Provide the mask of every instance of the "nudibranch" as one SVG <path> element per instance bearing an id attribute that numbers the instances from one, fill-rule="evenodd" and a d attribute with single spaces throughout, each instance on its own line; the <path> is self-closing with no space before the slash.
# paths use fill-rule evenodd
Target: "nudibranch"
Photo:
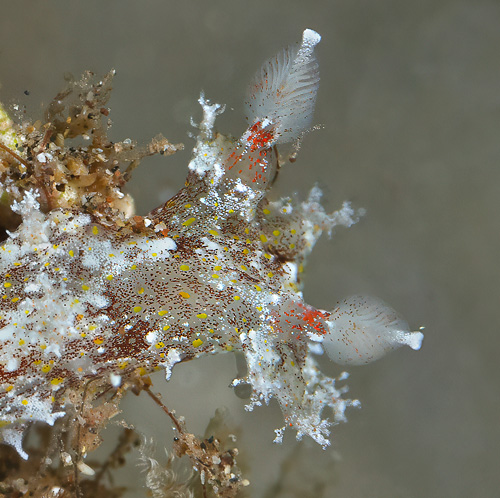
<path id="1" fill-rule="evenodd" d="M 303 301 L 300 278 L 306 258 L 320 235 L 338 226 L 351 226 L 360 215 L 346 202 L 339 211 L 327 215 L 320 203 L 321 192 L 316 186 L 302 204 L 288 198 L 273 202 L 267 197 L 279 168 L 278 146 L 298 141 L 310 129 L 319 80 L 319 66 L 313 51 L 321 36 L 307 28 L 299 45 L 289 47 L 263 64 L 250 86 L 246 103 L 249 127 L 237 141 L 214 131 L 214 120 L 224 107 L 200 97 L 203 115 L 185 186 L 166 203 L 140 219 L 114 225 L 81 208 L 41 208 L 42 191 L 26 189 L 11 208 L 23 221 L 0 245 L 2 299 L 0 303 L 0 414 L 3 441 L 15 446 L 22 456 L 22 429 L 33 420 L 51 424 L 71 409 L 69 390 L 101 377 L 114 389 L 135 372 L 164 368 L 168 380 L 175 364 L 214 353 L 242 352 L 247 361 L 247 375 L 232 384 L 249 383 L 253 390 L 247 409 L 277 398 L 286 424 L 275 432 L 279 441 L 286 426 L 296 429 L 298 439 L 306 434 L 323 446 L 328 445 L 329 425 L 344 418 L 344 408 L 357 403 L 342 397 L 345 392 L 319 370 L 314 356 L 325 352 L 332 361 L 342 365 L 365 364 L 404 344 L 418 350 L 423 334 L 410 331 L 406 322 L 379 300 L 356 296 L 343 300 L 331 311 L 318 310 Z M 51 165 L 51 154 L 43 153 L 32 159 Z"/>

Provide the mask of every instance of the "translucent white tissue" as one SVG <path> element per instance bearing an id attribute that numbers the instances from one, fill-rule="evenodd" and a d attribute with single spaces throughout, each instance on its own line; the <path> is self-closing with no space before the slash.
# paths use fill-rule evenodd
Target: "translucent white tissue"
<path id="1" fill-rule="evenodd" d="M 327 323 L 329 331 L 323 341 L 323 347 L 331 360 L 339 364 L 361 365 L 379 359 L 385 354 L 404 345 L 410 346 L 414 350 L 420 349 L 423 337 L 422 332 L 411 332 L 406 322 L 391 308 L 382 301 L 373 297 L 353 296 L 343 300 L 333 311 Z"/>

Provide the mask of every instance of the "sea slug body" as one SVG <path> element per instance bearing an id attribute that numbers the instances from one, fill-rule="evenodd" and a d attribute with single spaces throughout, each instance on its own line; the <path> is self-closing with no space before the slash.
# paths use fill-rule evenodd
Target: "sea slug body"
<path id="1" fill-rule="evenodd" d="M 331 360 L 340 364 L 365 364 L 404 344 L 418 350 L 423 334 L 409 331 L 407 323 L 376 298 L 348 297 L 331 311 L 317 310 L 303 301 L 300 277 L 307 257 L 321 233 L 337 226 L 352 226 L 360 215 L 346 202 L 338 213 L 327 214 L 321 206 L 319 188 L 313 188 L 308 199 L 300 204 L 288 198 L 273 202 L 266 198 L 278 169 L 277 146 L 299 140 L 310 127 L 319 83 L 319 66 L 313 51 L 321 36 L 311 30 L 305 30 L 301 45 L 290 47 L 265 63 L 252 81 L 246 103 L 250 125 L 238 141 L 214 132 L 214 119 L 224 109 L 200 96 L 203 116 L 185 187 L 167 202 L 144 217 L 140 225 L 111 226 L 92 215 L 76 209 L 40 210 L 39 191 L 25 191 L 23 199 L 12 206 L 23 222 L 0 244 L 1 296 L 0 305 L 0 417 L 4 441 L 14 445 L 22 455 L 22 431 L 28 422 L 37 420 L 51 423 L 67 413 L 72 404 L 68 391 L 95 378 L 107 378 L 113 389 L 139 369 L 147 373 L 162 366 L 169 377 L 175 364 L 208 354 L 241 351 L 247 360 L 248 375 L 232 384 L 249 383 L 253 390 L 248 409 L 277 398 L 287 426 L 295 428 L 299 438 L 306 434 L 324 446 L 328 445 L 329 425 L 325 408 L 333 409 L 333 422 L 343 420 L 345 408 L 358 403 L 341 397 L 344 391 L 318 369 L 314 355 L 325 352 Z M 276 441 L 282 438 L 284 428 L 277 430 Z"/>

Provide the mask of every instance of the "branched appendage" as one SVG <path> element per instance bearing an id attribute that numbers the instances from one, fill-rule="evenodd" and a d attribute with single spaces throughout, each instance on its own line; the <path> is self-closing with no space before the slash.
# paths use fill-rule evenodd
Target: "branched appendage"
<path id="1" fill-rule="evenodd" d="M 310 128 L 319 81 L 319 65 L 313 52 L 321 37 L 313 30 L 305 30 L 300 45 L 289 47 L 264 63 L 251 83 L 246 101 L 249 126 L 238 140 L 217 133 L 213 123 L 224 107 L 200 97 L 203 114 L 184 189 L 146 216 L 133 216 L 133 200 L 122 191 L 125 183 L 141 157 L 156 153 L 169 154 L 179 149 L 160 136 L 142 150 L 128 140 L 115 144 L 107 139 L 108 100 L 113 72 L 95 82 L 90 73 L 58 95 L 46 112 L 46 124 L 15 126 L 0 111 L 0 217 L 6 238 L 0 248 L 0 285 L 4 290 L 0 306 L 0 416 L 3 441 L 14 446 L 23 458 L 22 434 L 33 420 L 50 424 L 75 416 L 78 424 L 75 464 L 83 469 L 83 455 L 99 444 L 98 431 L 117 410 L 120 395 L 153 370 L 164 369 L 168 380 L 175 365 L 207 354 L 241 352 L 247 361 L 247 375 L 232 382 L 250 384 L 252 393 L 247 410 L 277 398 L 286 424 L 275 432 L 279 443 L 286 427 L 295 429 L 298 437 L 309 436 L 325 448 L 329 443 L 330 426 L 345 419 L 345 408 L 359 404 L 344 397 L 346 390 L 320 371 L 314 356 L 324 353 L 338 365 L 366 364 L 403 345 L 419 350 L 422 332 L 413 332 L 399 315 L 378 299 L 356 296 L 341 301 L 330 311 L 317 309 L 303 301 L 301 276 L 307 257 L 322 233 L 355 224 L 362 212 L 345 203 L 339 211 L 327 214 L 320 203 L 321 191 L 316 186 L 304 203 L 288 198 L 272 202 L 269 192 L 280 167 L 278 149 L 284 144 L 297 143 Z M 218 447 L 188 434 L 170 410 L 166 411 L 179 432 L 178 452 L 188 454 L 208 482 L 231 465 L 233 454 L 224 456 Z M 208 453 L 221 459 L 212 468 L 205 458 Z M 73 142 L 78 136 L 88 145 Z"/>
<path id="2" fill-rule="evenodd" d="M 237 466 L 235 458 L 238 454 L 238 448 L 224 449 L 219 440 L 212 435 L 202 439 L 186 431 L 183 422 L 176 417 L 163 403 L 159 397 L 151 391 L 149 385 L 145 385 L 143 389 L 153 400 L 171 419 L 176 431 L 174 439 L 174 451 L 177 457 L 188 456 L 194 470 L 198 472 L 204 496 L 207 494 L 206 485 L 210 485 L 215 495 L 225 498 L 232 498 L 237 496 L 240 489 L 249 485 L 249 481 L 242 478 L 241 472 Z"/>

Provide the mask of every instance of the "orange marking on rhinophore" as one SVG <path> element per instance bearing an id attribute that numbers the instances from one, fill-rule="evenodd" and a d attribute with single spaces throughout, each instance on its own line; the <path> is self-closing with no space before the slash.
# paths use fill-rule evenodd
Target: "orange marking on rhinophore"
<path id="1" fill-rule="evenodd" d="M 272 130 L 268 130 L 262 129 L 262 123 L 258 120 L 250 129 L 251 133 L 247 139 L 247 141 L 251 143 L 250 145 L 250 149 L 252 152 L 256 150 L 265 148 L 270 146 L 271 143 L 274 139 L 274 135 Z"/>
<path id="2" fill-rule="evenodd" d="M 298 302 L 299 307 L 303 307 L 304 309 L 301 319 L 307 323 L 307 324 L 311 326 L 317 331 L 323 334 L 327 334 L 323 324 L 323 321 L 327 319 L 328 315 L 320 311 L 313 308 L 306 307 L 299 303 Z"/>
<path id="3" fill-rule="evenodd" d="M 233 162 L 229 167 L 228 169 L 230 170 L 242 159 L 243 155 L 243 153 L 240 154 L 236 156 L 236 152 L 234 152 L 228 157 L 231 158 L 235 157 L 234 161 Z"/>

